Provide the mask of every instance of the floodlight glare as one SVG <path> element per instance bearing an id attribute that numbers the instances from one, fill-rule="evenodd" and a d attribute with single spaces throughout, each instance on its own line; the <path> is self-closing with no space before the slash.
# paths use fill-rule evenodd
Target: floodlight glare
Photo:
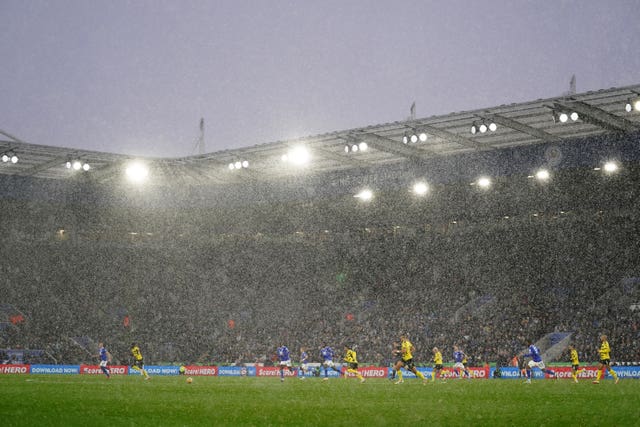
<path id="1" fill-rule="evenodd" d="M 426 133 L 425 132 L 421 132 L 423 133 L 420 133 L 418 137 L 421 142 L 426 142 L 428 137 Z"/>
<path id="2" fill-rule="evenodd" d="M 70 161 L 67 161 L 65 165 L 65 166 L 67 169 L 71 169 L 72 165 Z"/>
<path id="3" fill-rule="evenodd" d="M 288 161 L 296 165 L 301 166 L 307 164 L 310 160 L 310 154 L 306 147 L 302 146 L 298 146 L 291 149 L 287 155 Z"/>
<path id="4" fill-rule="evenodd" d="M 550 175 L 549 171 L 545 169 L 540 169 L 542 170 L 537 171 L 535 177 L 540 181 L 545 181 L 549 180 L 550 176 Z"/>
<path id="5" fill-rule="evenodd" d="M 19 160 L 18 156 L 14 154 L 11 157 L 11 163 L 16 164 Z"/>
<path id="6" fill-rule="evenodd" d="M 82 166 L 82 168 L 85 172 L 90 170 L 90 165 L 88 163 L 84 163 Z"/>
<path id="7" fill-rule="evenodd" d="M 370 190 L 367 189 L 363 190 L 354 196 L 354 197 L 359 198 L 363 201 L 369 201 L 373 198 L 373 194 L 371 190 Z"/>
<path id="8" fill-rule="evenodd" d="M 608 161 L 610 162 L 605 163 L 603 168 L 606 173 L 613 173 L 617 172 L 619 168 L 617 163 L 612 161 Z"/>
<path id="9" fill-rule="evenodd" d="M 358 145 L 354 144 L 351 148 L 352 152 L 357 152 L 358 150 Z"/>
<path id="10" fill-rule="evenodd" d="M 72 165 L 73 169 L 77 171 L 81 169 L 82 167 L 82 165 L 80 161 L 74 161 Z"/>
<path id="11" fill-rule="evenodd" d="M 367 143 L 363 141 L 358 144 L 360 151 L 366 151 L 368 149 L 368 145 Z"/>
<path id="12" fill-rule="evenodd" d="M 409 143 L 408 142 L 408 136 L 406 135 L 404 135 L 402 139 L 402 142 L 405 144 Z"/>
<path id="13" fill-rule="evenodd" d="M 486 177 L 482 177 L 477 180 L 477 185 L 481 188 L 486 189 L 490 187 L 491 186 L 491 182 L 490 178 Z"/>
<path id="14" fill-rule="evenodd" d="M 249 166 L 249 162 L 247 160 L 243 160 L 245 161 L 242 161 L 242 167 L 244 168 L 248 168 Z"/>
<path id="15" fill-rule="evenodd" d="M 487 130 L 488 129 L 486 124 L 482 123 L 479 127 L 480 134 L 481 133 L 485 133 Z"/>
<path id="16" fill-rule="evenodd" d="M 412 136 L 411 134 L 410 140 L 413 144 L 414 143 L 418 142 L 418 136 L 415 134 L 413 134 Z"/>
<path id="17" fill-rule="evenodd" d="M 577 112 L 572 112 L 570 115 L 571 120 L 573 121 L 577 121 L 579 118 L 579 116 Z"/>
<path id="18" fill-rule="evenodd" d="M 497 130 L 497 124 L 493 122 L 492 121 L 489 125 L 489 130 L 493 132 Z"/>
<path id="19" fill-rule="evenodd" d="M 477 127 L 475 124 L 471 126 L 471 134 L 475 135 L 477 132 Z"/>
<path id="20" fill-rule="evenodd" d="M 350 149 L 349 145 L 345 145 L 344 149 L 345 153 L 349 153 Z"/>
<path id="21" fill-rule="evenodd" d="M 228 167 L 229 169 L 230 170 L 234 170 L 235 168 L 234 163 L 229 163 Z"/>
<path id="22" fill-rule="evenodd" d="M 560 113 L 558 118 L 561 123 L 565 123 L 567 122 L 569 117 L 568 116 L 566 113 Z"/>
<path id="23" fill-rule="evenodd" d="M 638 99 L 633 102 L 633 109 L 638 112 L 640 112 L 640 99 Z"/>
<path id="24" fill-rule="evenodd" d="M 2 157 L 2 161 L 6 163 L 7 162 L 11 159 L 10 158 L 7 154 L 3 154 Z"/>
<path id="25" fill-rule="evenodd" d="M 236 161 L 234 164 L 234 166 L 236 169 L 240 169 L 242 167 L 242 163 L 240 161 Z"/>
<path id="26" fill-rule="evenodd" d="M 144 182 L 147 178 L 149 174 L 149 169 L 145 164 L 138 162 L 133 162 L 127 166 L 126 171 L 126 175 L 129 180 L 133 182 L 140 183 Z"/>
<path id="27" fill-rule="evenodd" d="M 421 196 L 425 195 L 428 191 L 428 185 L 423 182 L 419 182 L 414 184 L 413 189 L 413 193 L 417 195 Z"/>

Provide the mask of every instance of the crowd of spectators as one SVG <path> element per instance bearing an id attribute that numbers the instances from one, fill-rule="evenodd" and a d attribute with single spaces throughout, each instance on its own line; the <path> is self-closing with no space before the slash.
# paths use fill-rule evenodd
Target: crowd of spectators
<path id="1" fill-rule="evenodd" d="M 2 238 L 0 276 L 1 302 L 24 314 L 24 321 L 0 331 L 0 348 L 42 349 L 56 363 L 95 362 L 95 349 L 85 343 L 105 342 L 118 363 L 127 363 L 130 342 L 139 342 L 148 363 L 269 363 L 277 346 L 285 344 L 295 353 L 303 345 L 316 357 L 319 346 L 331 345 L 340 350 L 346 343 L 356 345 L 361 363 L 388 364 L 393 341 L 406 332 L 416 347 L 416 362 L 429 363 L 432 346 L 442 348 L 446 358 L 456 343 L 470 355 L 472 365 L 507 361 L 532 341 L 554 331 L 571 332 L 584 361 L 597 360 L 598 334 L 607 333 L 617 361 L 639 361 L 640 315 L 630 307 L 639 301 L 638 209 L 634 191 L 610 197 L 602 205 L 584 192 L 557 200 L 567 189 L 546 192 L 544 199 L 518 193 L 530 206 L 537 199 L 545 209 L 521 209 L 508 190 L 490 201 L 454 188 L 458 198 L 438 199 L 436 208 L 399 207 L 397 199 L 353 220 L 359 208 L 343 207 L 352 199 L 300 204 L 284 204 L 223 210 L 194 209 L 153 212 L 80 205 L 65 207 L 49 202 L 1 201 L 3 212 L 12 214 Z"/>

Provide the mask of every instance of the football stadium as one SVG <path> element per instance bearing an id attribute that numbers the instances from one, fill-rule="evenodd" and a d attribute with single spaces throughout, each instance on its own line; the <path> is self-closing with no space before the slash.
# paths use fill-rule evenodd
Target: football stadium
<path id="1" fill-rule="evenodd" d="M 381 124 L 179 158 L 151 158 L 26 143 L 8 129 L 0 130 L 0 417 L 3 425 L 339 425 L 635 425 L 640 411 L 640 84 Z M 464 352 L 464 368 L 457 364 L 454 347 Z M 321 348 L 333 348 L 332 370 Z M 346 357 L 348 350 L 357 353 L 355 368 Z M 300 369 L 302 351 L 307 363 Z"/>

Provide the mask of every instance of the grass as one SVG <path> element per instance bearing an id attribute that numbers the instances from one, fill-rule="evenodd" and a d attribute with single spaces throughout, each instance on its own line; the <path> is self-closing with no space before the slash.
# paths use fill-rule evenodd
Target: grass
<path id="1" fill-rule="evenodd" d="M 417 380 L 408 380 L 399 386 L 382 379 L 369 379 L 362 385 L 355 379 L 335 379 L 328 380 L 287 378 L 283 384 L 277 378 L 195 377 L 193 384 L 187 384 L 184 377 L 154 377 L 148 382 L 136 376 L 114 376 L 110 381 L 102 376 L 32 375 L 1 375 L 0 380 L 0 425 L 5 426 L 86 426 L 198 426 L 268 426 L 272 425 L 311 426 L 400 426 L 404 425 L 527 426 L 583 426 L 598 425 L 619 426 L 640 425 L 640 381 L 627 379 L 616 385 L 609 379 L 596 386 L 587 381 L 576 384 L 568 380 L 537 380 L 529 386 L 518 380 L 453 380 L 424 385 Z"/>

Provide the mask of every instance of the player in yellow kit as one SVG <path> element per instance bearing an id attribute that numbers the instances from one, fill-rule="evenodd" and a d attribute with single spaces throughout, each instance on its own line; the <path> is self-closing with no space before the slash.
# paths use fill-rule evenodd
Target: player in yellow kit
<path id="1" fill-rule="evenodd" d="M 434 368 L 431 375 L 431 381 L 434 382 L 436 378 L 440 378 L 441 373 L 443 369 L 443 360 L 442 355 L 440 351 L 436 346 L 432 349 L 434 357 L 433 355 Z"/>
<path id="2" fill-rule="evenodd" d="M 582 368 L 579 368 L 579 359 L 577 349 L 576 349 L 574 344 L 572 342 L 568 347 L 570 351 L 570 356 L 572 367 L 572 376 L 573 380 L 577 383 L 578 381 L 577 377 L 579 373 L 580 373 L 586 370 Z"/>
<path id="3" fill-rule="evenodd" d="M 348 366 L 345 373 L 345 378 L 348 378 L 348 373 L 352 373 L 359 379 L 361 383 L 364 383 L 365 381 L 364 377 L 359 373 L 358 368 L 357 355 L 353 347 L 350 347 L 346 344 L 344 348 L 345 350 L 345 354 L 344 361 L 348 363 Z"/>
<path id="4" fill-rule="evenodd" d="M 399 384 L 404 382 L 402 377 L 402 373 L 401 368 L 405 367 L 404 368 L 412 372 L 422 380 L 424 385 L 426 380 L 423 374 L 415 368 L 412 354 L 415 350 L 412 343 L 408 339 L 406 335 L 401 335 L 401 357 L 396 363 L 393 368 L 395 374 L 397 374 L 398 380 L 394 384 Z"/>
<path id="5" fill-rule="evenodd" d="M 132 343 L 130 351 L 133 357 L 132 369 L 139 371 L 143 375 L 145 380 L 149 380 L 150 378 L 147 372 L 144 367 L 143 357 L 139 348 L 136 343 Z"/>
<path id="6" fill-rule="evenodd" d="M 610 347 L 606 335 L 600 335 L 601 346 L 598 352 L 600 356 L 600 360 L 596 380 L 592 382 L 595 384 L 599 384 L 599 380 L 602 378 L 605 373 L 605 370 L 607 370 L 615 380 L 616 385 L 618 383 L 619 379 L 617 375 L 614 370 L 610 366 Z"/>

